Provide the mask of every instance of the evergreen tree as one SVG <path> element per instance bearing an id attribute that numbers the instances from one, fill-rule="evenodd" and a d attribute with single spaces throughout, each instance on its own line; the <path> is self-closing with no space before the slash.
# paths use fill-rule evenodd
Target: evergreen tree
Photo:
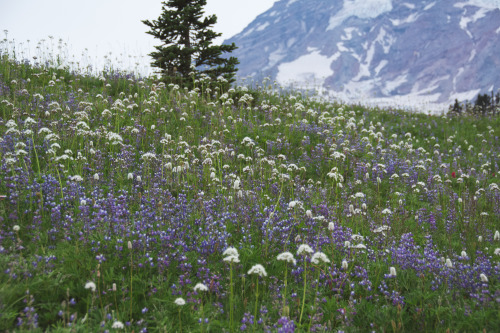
<path id="1" fill-rule="evenodd" d="M 152 66 L 159 68 L 163 75 L 171 78 L 180 76 L 185 84 L 193 81 L 187 79 L 194 73 L 195 77 L 199 77 L 204 73 L 214 80 L 221 76 L 230 83 L 234 81 L 234 77 L 237 70 L 236 66 L 240 62 L 234 57 L 222 57 L 222 53 L 229 53 L 237 48 L 235 44 L 227 45 L 212 45 L 213 39 L 222 35 L 211 30 L 212 26 L 217 22 L 217 17 L 213 15 L 203 18 L 203 8 L 206 4 L 207 0 L 170 0 L 162 3 L 162 13 L 157 20 L 151 21 L 147 20 L 141 21 L 151 29 L 147 33 L 160 40 L 163 44 L 155 47 L 156 51 L 149 54 L 153 59 Z"/>
<path id="2" fill-rule="evenodd" d="M 462 112 L 462 107 L 457 98 L 456 100 L 455 98 L 455 102 L 452 108 L 451 107 L 451 111 L 456 113 L 459 114 Z"/>
<path id="3" fill-rule="evenodd" d="M 484 114 L 486 114 L 486 113 L 491 105 L 491 103 L 490 96 L 487 94 L 478 94 L 478 96 L 475 103 L 475 109 L 476 109 Z"/>

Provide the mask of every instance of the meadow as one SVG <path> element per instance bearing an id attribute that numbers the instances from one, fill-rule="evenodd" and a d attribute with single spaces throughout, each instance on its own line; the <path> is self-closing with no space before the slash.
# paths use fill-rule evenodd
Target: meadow
<path id="1" fill-rule="evenodd" d="M 269 80 L 253 86 L 236 86 L 225 91 L 223 83 L 197 78 L 191 90 L 150 77 L 142 78 L 115 70 L 95 75 L 81 74 L 55 64 L 22 62 L 3 52 L 0 61 L 0 332 L 91 332 L 112 331 L 139 332 L 337 332 L 495 332 L 500 326 L 500 140 L 500 118 L 440 116 L 364 107 L 320 100 L 303 92 L 285 90 Z"/>

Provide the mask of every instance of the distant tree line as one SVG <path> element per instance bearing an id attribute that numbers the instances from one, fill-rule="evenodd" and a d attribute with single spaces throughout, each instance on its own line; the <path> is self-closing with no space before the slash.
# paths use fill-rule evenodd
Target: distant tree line
<path id="1" fill-rule="evenodd" d="M 454 104 L 450 105 L 449 109 L 449 113 L 459 115 L 463 114 L 474 115 L 479 115 L 483 116 L 490 115 L 496 115 L 500 114 L 500 89 L 495 95 L 493 91 L 489 94 L 487 93 L 483 94 L 479 93 L 475 100 L 474 105 L 470 101 L 466 101 L 462 103 L 455 99 Z"/>

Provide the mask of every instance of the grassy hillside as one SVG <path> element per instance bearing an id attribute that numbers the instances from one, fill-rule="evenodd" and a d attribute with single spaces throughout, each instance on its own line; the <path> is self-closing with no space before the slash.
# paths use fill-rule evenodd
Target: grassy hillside
<path id="1" fill-rule="evenodd" d="M 500 275 L 500 119 L 440 117 L 323 102 L 295 93 L 286 93 L 269 82 L 250 90 L 241 86 L 222 93 L 202 81 L 191 91 L 151 79 L 140 80 L 117 73 L 104 73 L 102 77 L 82 76 L 63 70 L 12 62 L 5 56 L 0 59 L 0 195 L 4 196 L 0 204 L 0 331 L 103 331 L 107 330 L 179 332 L 264 331 L 277 332 L 370 331 L 491 332 L 499 328 Z"/>

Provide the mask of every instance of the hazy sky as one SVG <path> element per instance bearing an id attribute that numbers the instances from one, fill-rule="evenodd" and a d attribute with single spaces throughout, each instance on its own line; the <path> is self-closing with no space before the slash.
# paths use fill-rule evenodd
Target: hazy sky
<path id="1" fill-rule="evenodd" d="M 129 55 L 145 55 L 152 51 L 152 46 L 158 44 L 153 37 L 145 33 L 149 29 L 140 21 L 146 19 L 156 19 L 161 13 L 161 0 L 155 0 L 40 0 L 0 0 L 0 40 L 4 38 L 3 30 L 8 30 L 8 39 L 26 45 L 29 39 L 32 46 L 42 39 L 49 41 L 48 35 L 54 37 L 54 45 L 60 38 L 69 45 L 69 51 L 77 56 L 87 47 L 91 57 L 100 57 L 111 51 L 115 56 L 121 53 Z M 208 0 L 205 9 L 206 14 L 217 14 L 218 21 L 213 30 L 224 34 L 216 41 L 219 43 L 239 32 L 244 28 L 258 15 L 271 7 L 276 0 Z"/>

